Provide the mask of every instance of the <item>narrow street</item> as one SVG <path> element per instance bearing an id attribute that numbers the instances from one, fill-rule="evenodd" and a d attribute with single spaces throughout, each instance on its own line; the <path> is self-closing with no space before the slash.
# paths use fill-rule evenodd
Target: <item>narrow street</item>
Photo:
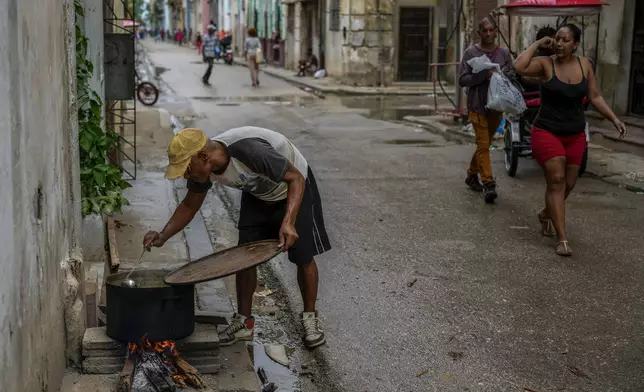
<path id="1" fill-rule="evenodd" d="M 261 88 L 252 88 L 247 68 L 216 63 L 211 79 L 212 87 L 203 86 L 200 79 L 206 67 L 194 50 L 149 40 L 142 42 L 148 59 L 161 74 L 161 97 L 157 106 L 171 112 L 184 126 L 198 127 L 213 136 L 229 128 L 253 124 L 283 133 L 302 151 L 316 175 L 322 193 L 326 224 L 334 250 L 317 258 L 320 271 L 319 309 L 328 343 L 309 355 L 301 344 L 297 321 L 301 306 L 294 268 L 283 256 L 271 261 L 262 273 L 269 287 L 290 304 L 291 315 L 279 319 L 294 321 L 294 326 L 279 324 L 287 336 L 276 336 L 290 349 L 303 391 L 603 391 L 641 391 L 644 335 L 644 242 L 641 235 L 644 218 L 644 196 L 589 177 L 582 177 L 568 202 L 567 223 L 574 256 L 567 260 L 554 255 L 554 240 L 540 237 L 536 212 L 542 207 L 544 186 L 540 169 L 532 159 L 522 159 L 517 178 L 505 176 L 501 151 L 491 152 L 500 195 L 496 205 L 485 205 L 480 195 L 469 192 L 463 182 L 474 146 L 401 123 L 399 115 L 384 115 L 392 107 L 432 105 L 432 98 L 389 98 L 385 101 L 328 96 L 324 100 L 280 80 L 260 74 Z M 234 243 L 239 194 L 215 186 L 202 213 L 212 235 L 221 245 Z"/>

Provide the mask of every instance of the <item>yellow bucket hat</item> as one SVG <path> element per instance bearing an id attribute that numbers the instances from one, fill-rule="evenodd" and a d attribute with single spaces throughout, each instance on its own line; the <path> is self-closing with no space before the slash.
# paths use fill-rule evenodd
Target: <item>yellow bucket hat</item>
<path id="1" fill-rule="evenodd" d="M 193 128 L 186 128 L 175 135 L 170 142 L 168 149 L 169 164 L 166 173 L 166 178 L 172 180 L 183 177 L 189 165 L 191 158 L 204 148 L 209 138 L 199 129 Z"/>

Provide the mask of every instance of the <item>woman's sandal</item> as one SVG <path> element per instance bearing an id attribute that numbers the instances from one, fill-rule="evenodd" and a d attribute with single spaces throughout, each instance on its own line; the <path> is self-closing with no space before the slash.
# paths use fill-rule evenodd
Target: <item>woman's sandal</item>
<path id="1" fill-rule="evenodd" d="M 551 219 L 543 217 L 542 214 L 543 210 L 538 213 L 538 218 L 540 222 L 541 226 L 541 232 L 543 236 L 549 237 L 553 237 L 557 234 L 555 230 L 554 225 Z"/>
<path id="2" fill-rule="evenodd" d="M 564 257 L 568 257 L 572 256 L 572 251 L 568 241 L 564 240 L 566 241 L 561 241 L 557 243 L 556 252 L 559 255 Z"/>

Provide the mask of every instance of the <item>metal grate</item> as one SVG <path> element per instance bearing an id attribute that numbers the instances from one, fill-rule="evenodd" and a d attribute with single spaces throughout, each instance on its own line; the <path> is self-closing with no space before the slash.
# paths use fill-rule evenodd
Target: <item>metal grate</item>
<path id="1" fill-rule="evenodd" d="M 136 100 L 135 96 L 136 82 L 136 53 L 135 49 L 136 17 L 136 12 L 133 0 L 103 0 L 104 24 L 105 56 L 104 60 L 105 78 L 105 84 L 106 132 L 113 132 L 118 138 L 116 150 L 109 154 L 109 159 L 130 177 L 124 178 L 135 180 L 137 175 L 136 128 Z"/>
<path id="2" fill-rule="evenodd" d="M 329 31 L 341 31 L 341 0 L 332 0 L 331 4 L 330 13 L 330 22 Z"/>

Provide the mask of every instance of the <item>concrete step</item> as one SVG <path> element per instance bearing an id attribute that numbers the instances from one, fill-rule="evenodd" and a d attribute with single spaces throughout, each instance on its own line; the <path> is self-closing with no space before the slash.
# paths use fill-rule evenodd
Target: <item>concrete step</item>
<path id="1" fill-rule="evenodd" d="M 176 347 L 179 352 L 191 353 L 201 351 L 216 350 L 219 346 L 217 326 L 205 324 L 196 324 L 194 333 L 184 339 L 176 341 Z M 82 343 L 83 355 L 88 355 L 93 352 L 112 352 L 125 354 L 125 349 L 126 345 L 107 336 L 105 327 L 86 328 Z"/>

